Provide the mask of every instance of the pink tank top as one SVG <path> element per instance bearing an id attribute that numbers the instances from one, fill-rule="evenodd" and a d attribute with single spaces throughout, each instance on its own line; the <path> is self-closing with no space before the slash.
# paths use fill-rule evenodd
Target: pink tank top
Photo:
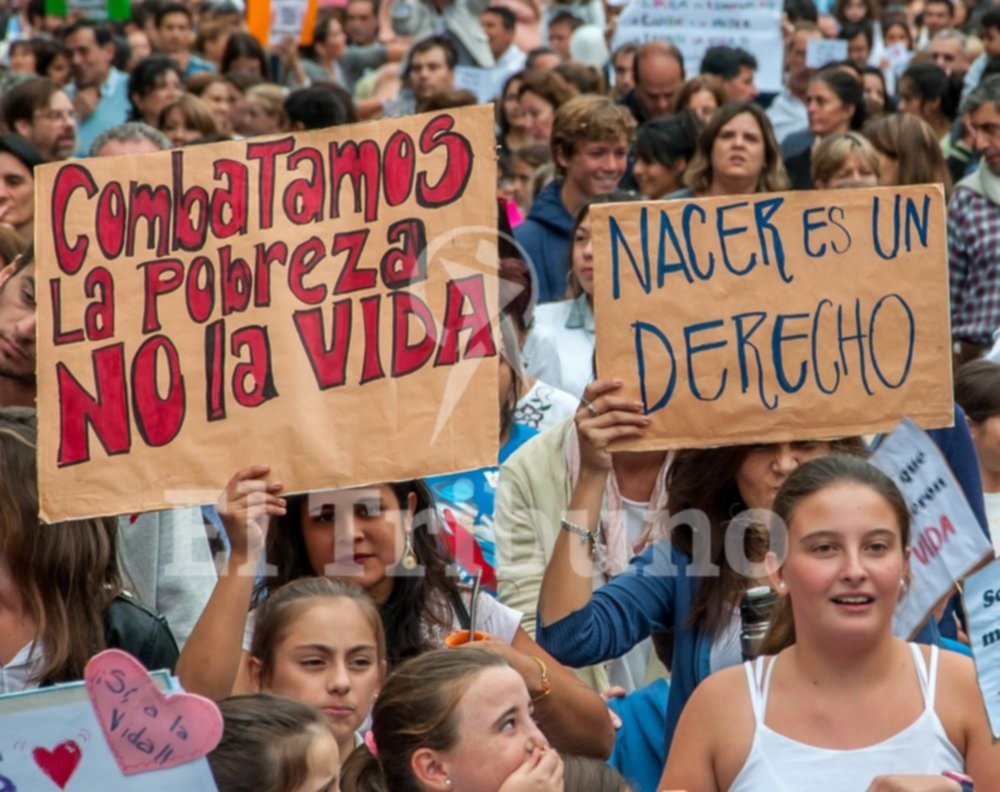
<path id="1" fill-rule="evenodd" d="M 777 733 L 765 725 L 766 706 L 775 657 L 764 671 L 764 657 L 745 664 L 755 721 L 755 731 L 749 756 L 728 792 L 740 792 L 864 792 L 876 776 L 896 774 L 918 774 L 939 775 L 946 770 L 964 771 L 964 759 L 949 739 L 934 709 L 939 649 L 932 646 L 929 673 L 922 653 L 916 645 L 910 644 L 924 700 L 924 709 L 919 718 L 900 732 L 875 745 L 853 750 L 835 750 L 806 745 Z"/>

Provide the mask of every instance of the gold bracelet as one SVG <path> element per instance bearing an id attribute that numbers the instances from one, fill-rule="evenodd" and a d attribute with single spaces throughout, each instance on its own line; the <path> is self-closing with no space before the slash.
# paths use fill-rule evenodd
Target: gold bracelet
<path id="1" fill-rule="evenodd" d="M 541 658 L 532 655 L 528 655 L 538 664 L 541 674 L 541 691 L 537 694 L 531 697 L 532 703 L 537 703 L 551 693 L 552 686 L 548 676 L 547 666 Z"/>

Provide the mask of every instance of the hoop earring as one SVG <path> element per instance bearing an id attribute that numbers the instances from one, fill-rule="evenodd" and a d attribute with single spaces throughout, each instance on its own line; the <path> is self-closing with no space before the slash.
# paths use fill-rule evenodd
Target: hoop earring
<path id="1" fill-rule="evenodd" d="M 412 529 L 405 529 L 405 542 L 404 551 L 400 562 L 402 567 L 410 572 L 418 566 L 418 560 L 414 551 L 412 540 Z"/>

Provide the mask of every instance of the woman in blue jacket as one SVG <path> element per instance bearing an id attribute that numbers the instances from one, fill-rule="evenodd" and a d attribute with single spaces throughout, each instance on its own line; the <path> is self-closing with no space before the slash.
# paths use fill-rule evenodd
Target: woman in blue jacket
<path id="1" fill-rule="evenodd" d="M 576 524 L 564 520 L 543 580 L 539 602 L 537 642 L 567 666 L 586 666 L 616 658 L 654 632 L 673 632 L 672 677 L 668 695 L 663 751 L 664 758 L 683 707 L 698 683 L 712 672 L 741 663 L 739 603 L 745 591 L 767 577 L 761 562 L 769 546 L 768 534 L 759 528 L 767 522 L 754 516 L 753 509 L 769 509 L 780 484 L 799 464 L 835 450 L 861 454 L 862 446 L 856 438 L 827 442 L 782 443 L 678 452 L 668 475 L 668 500 L 672 533 L 635 558 L 626 571 L 593 592 L 591 583 L 594 561 L 591 551 L 598 535 L 601 499 L 612 459 L 607 445 L 614 439 L 642 437 L 649 419 L 642 414 L 641 404 L 616 395 L 620 382 L 596 381 L 588 385 L 576 422 L 580 438 L 581 472 L 566 513 L 582 520 Z"/>

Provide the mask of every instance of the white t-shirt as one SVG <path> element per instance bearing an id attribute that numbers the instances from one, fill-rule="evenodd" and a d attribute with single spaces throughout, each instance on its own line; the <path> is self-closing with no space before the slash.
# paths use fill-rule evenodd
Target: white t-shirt
<path id="1" fill-rule="evenodd" d="M 522 362 L 526 371 L 532 376 L 579 399 L 588 383 L 593 379 L 593 361 L 595 338 L 592 312 L 585 300 L 578 299 L 543 304 L 536 308 L 532 327 L 522 351 Z"/>
<path id="2" fill-rule="evenodd" d="M 1000 557 L 1000 492 L 992 492 L 988 493 L 984 493 L 984 499 L 988 524 L 992 538 L 996 554 Z"/>
<path id="3" fill-rule="evenodd" d="M 38 688 L 40 683 L 28 680 L 42 668 L 43 654 L 40 643 L 32 655 L 31 651 L 31 643 L 29 640 L 6 665 L 0 666 L 0 694 L 14 693 Z"/>

